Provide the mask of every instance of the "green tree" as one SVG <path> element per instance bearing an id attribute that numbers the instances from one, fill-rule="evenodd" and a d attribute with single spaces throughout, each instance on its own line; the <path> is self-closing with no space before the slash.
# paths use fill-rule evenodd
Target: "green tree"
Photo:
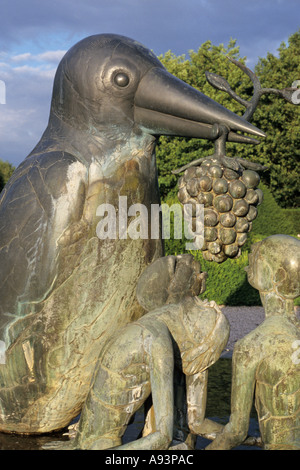
<path id="1" fill-rule="evenodd" d="M 299 142 L 300 138 L 299 121 L 300 106 L 293 105 L 274 95 L 267 95 L 262 97 L 261 101 L 253 117 L 253 123 L 267 133 L 267 138 L 262 140 L 259 145 L 239 145 L 231 143 L 227 143 L 227 156 L 237 156 L 268 165 L 270 169 L 263 174 L 263 180 L 270 188 L 277 202 L 283 207 L 297 207 L 299 203 Z M 160 58 L 165 67 L 172 73 L 239 115 L 243 114 L 245 109 L 225 93 L 215 89 L 206 81 L 205 71 L 216 73 L 226 79 L 231 87 L 240 97 L 249 100 L 253 93 L 253 87 L 249 78 L 225 57 L 230 56 L 244 63 L 246 58 L 241 58 L 235 40 L 231 40 L 226 48 L 223 44 L 215 46 L 209 41 L 205 42 L 197 51 L 190 51 L 188 60 L 184 55 L 178 57 L 170 51 Z M 213 153 L 213 143 L 204 140 L 161 137 L 157 151 L 159 178 L 162 197 L 165 198 L 169 193 L 174 194 L 176 190 L 177 177 L 171 174 L 172 170 L 200 157 L 209 155 Z M 278 89 L 290 87 L 295 80 L 300 78 L 300 63 L 299 59 L 300 41 L 300 31 L 290 37 L 288 46 L 282 44 L 279 49 L 279 57 L 268 54 L 266 59 L 260 59 L 255 71 L 259 78 L 263 87 L 270 87 Z"/>
<path id="2" fill-rule="evenodd" d="M 0 190 L 1 192 L 4 186 L 7 182 L 11 176 L 15 169 L 15 167 L 10 163 L 9 162 L 0 160 Z"/>
<path id="3" fill-rule="evenodd" d="M 233 89 L 243 97 L 247 97 L 241 88 L 244 74 L 225 57 L 227 55 L 236 59 L 242 60 L 239 56 L 239 49 L 236 45 L 236 40 L 231 40 L 226 48 L 223 44 L 216 46 L 212 45 L 211 41 L 207 41 L 201 46 L 197 52 L 190 51 L 188 60 L 184 55 L 178 57 L 170 51 L 163 56 L 159 57 L 162 62 L 168 71 L 195 88 L 199 90 L 233 111 L 241 114 L 242 107 L 234 101 L 226 94 L 213 88 L 206 80 L 205 71 L 209 71 L 221 75 L 228 80 Z M 158 145 L 157 152 L 160 190 L 163 198 L 170 193 L 176 192 L 176 185 L 178 177 L 172 175 L 171 171 L 199 157 L 211 155 L 214 151 L 214 147 L 213 143 L 205 140 L 195 139 L 161 137 Z"/>
<path id="4" fill-rule="evenodd" d="M 263 160 L 270 168 L 267 183 L 270 188 L 275 199 L 282 207 L 300 207 L 300 125 L 300 106 L 293 105 L 273 95 L 264 95 L 261 100 L 260 104 L 254 116 L 253 122 L 266 132 L 267 137 L 256 149 L 257 161 Z M 282 43 L 279 49 L 279 56 L 268 53 L 266 58 L 261 58 L 255 70 L 263 86 L 281 89 L 292 86 L 292 83 L 300 78 L 300 30 L 289 38 L 289 44 Z"/>

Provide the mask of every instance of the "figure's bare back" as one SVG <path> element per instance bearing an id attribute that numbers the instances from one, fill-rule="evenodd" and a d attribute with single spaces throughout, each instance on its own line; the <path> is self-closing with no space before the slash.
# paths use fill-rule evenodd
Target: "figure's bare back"
<path id="1" fill-rule="evenodd" d="M 294 360 L 293 352 L 294 352 L 293 346 L 294 342 L 300 340 L 300 331 L 295 327 L 294 335 L 278 334 L 276 337 L 269 354 L 261 361 L 257 369 L 256 375 L 255 405 L 257 410 L 261 433 L 266 444 L 266 448 L 273 447 L 277 449 L 282 448 L 300 448 L 300 415 L 299 411 L 300 395 L 300 364 Z M 294 330 L 291 324 L 291 330 Z"/>

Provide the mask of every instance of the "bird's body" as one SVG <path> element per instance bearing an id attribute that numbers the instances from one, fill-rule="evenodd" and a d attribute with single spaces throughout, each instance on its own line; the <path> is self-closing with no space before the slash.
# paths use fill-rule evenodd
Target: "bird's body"
<path id="1" fill-rule="evenodd" d="M 143 312 L 135 300 L 135 290 L 138 279 L 144 267 L 163 253 L 161 240 L 109 240 L 99 240 L 96 234 L 96 226 L 100 219 L 96 217 L 97 206 L 104 203 L 116 206 L 120 195 L 127 196 L 129 205 L 138 202 L 149 208 L 151 203 L 159 203 L 159 197 L 153 145 L 154 139 L 144 135 L 132 155 L 130 140 L 122 151 L 124 155 L 113 166 L 103 159 L 100 163 L 95 157 L 88 167 L 73 155 L 64 150 L 30 155 L 16 172 L 4 192 L 2 198 L 3 217 L 8 253 L 13 249 L 14 257 L 11 264 L 10 277 L 1 283 L 1 298 L 8 300 L 1 305 L 5 329 L 2 339 L 6 341 L 6 363 L 0 366 L 3 371 L 1 388 L 2 430 L 25 432 L 45 432 L 65 426 L 79 412 L 87 392 L 94 366 L 102 346 L 109 335 L 122 325 L 140 316 Z M 15 218 L 19 204 L 22 203 L 23 212 Z M 22 364 L 22 369 L 16 373 L 14 363 Z M 4 259 L 7 252 L 4 247 L 0 253 Z M 18 285 L 20 295 L 13 295 Z M 21 234 L 17 234 L 18 227 L 22 227 Z M 20 375 L 23 381 L 20 390 Z"/>
<path id="2" fill-rule="evenodd" d="M 119 196 L 126 196 L 128 205 L 143 203 L 150 213 L 151 205 L 160 203 L 154 150 L 156 134 L 165 133 L 168 117 L 172 118 L 170 109 L 163 117 L 163 131 L 155 128 L 148 130 L 154 116 L 148 101 L 142 108 L 149 73 L 156 70 L 179 82 L 166 71 L 152 53 L 135 41 L 115 35 L 98 35 L 81 41 L 70 50 L 60 64 L 55 78 L 52 103 L 48 127 L 37 146 L 18 168 L 2 192 L 0 207 L 0 338 L 5 360 L 0 366 L 0 431 L 27 433 L 47 432 L 64 427 L 78 414 L 87 395 L 95 364 L 104 343 L 118 328 L 142 315 L 143 311 L 136 301 L 135 291 L 138 278 L 145 267 L 163 254 L 162 239 L 98 239 L 96 229 L 99 219 L 96 215 L 98 205 L 109 204 L 117 208 Z M 178 120 L 187 121 L 180 113 L 173 133 L 178 131 Z M 151 115 L 149 120 L 143 118 L 148 109 Z M 241 119 L 238 125 L 248 127 Z M 137 110 L 144 110 L 142 119 Z M 232 112 L 228 119 L 235 120 Z"/>

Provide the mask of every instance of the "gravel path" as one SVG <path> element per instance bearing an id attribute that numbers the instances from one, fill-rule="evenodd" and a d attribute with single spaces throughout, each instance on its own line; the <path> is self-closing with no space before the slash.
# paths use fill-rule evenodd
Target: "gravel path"
<path id="1" fill-rule="evenodd" d="M 235 342 L 239 339 L 243 337 L 258 326 L 264 319 L 264 311 L 263 307 L 250 307 L 241 306 L 237 307 L 223 307 L 222 311 L 227 318 L 230 324 L 230 335 L 228 343 L 225 350 L 222 354 L 222 357 L 230 357 L 232 353 Z M 296 313 L 300 320 L 300 307 L 297 306 Z"/>

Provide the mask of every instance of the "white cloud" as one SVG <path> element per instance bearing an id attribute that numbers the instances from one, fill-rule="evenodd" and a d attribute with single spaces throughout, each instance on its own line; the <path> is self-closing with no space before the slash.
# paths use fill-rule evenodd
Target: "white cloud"
<path id="1" fill-rule="evenodd" d="M 37 54 L 33 54 L 29 52 L 24 53 L 12 56 L 11 59 L 12 62 L 38 62 L 57 63 L 59 62 L 66 52 L 66 50 L 52 50 Z"/>
<path id="2" fill-rule="evenodd" d="M 11 57 L 11 60 L 14 62 L 20 62 L 29 60 L 32 56 L 32 54 L 30 53 L 22 53 L 24 54 L 19 54 Z"/>
<path id="3" fill-rule="evenodd" d="M 34 62 L 33 58 L 33 54 L 28 53 L 11 57 L 8 55 L 2 57 L 4 61 L 0 63 L 0 79 L 4 81 L 6 86 L 6 104 L 0 105 L 0 158 L 9 161 L 15 165 L 17 165 L 24 159 L 37 143 L 46 127 L 48 121 L 54 74 L 55 76 L 56 67 L 53 62 Z M 57 61 L 63 55 L 63 51 L 49 51 L 44 54 L 44 59 L 56 57 Z"/>
<path id="4" fill-rule="evenodd" d="M 3 160 L 7 160 L 16 166 L 23 161 L 33 148 L 40 138 L 44 129 L 45 129 L 47 121 L 44 110 L 38 107 L 33 107 L 30 109 L 23 107 L 14 108 L 8 101 L 7 104 L 0 106 L 0 157 Z"/>
<path id="5" fill-rule="evenodd" d="M 43 53 L 39 54 L 35 56 L 37 59 L 38 60 L 54 63 L 58 63 L 60 61 L 67 51 L 65 50 L 58 50 L 54 51 L 47 51 Z"/>
<path id="6" fill-rule="evenodd" d="M 37 77 L 35 78 L 42 78 L 53 79 L 55 74 L 56 68 L 46 69 L 43 67 L 34 67 L 27 65 L 22 65 L 24 66 L 15 67 L 13 68 L 13 72 L 18 74 L 22 76 L 24 74 L 33 75 Z"/>

